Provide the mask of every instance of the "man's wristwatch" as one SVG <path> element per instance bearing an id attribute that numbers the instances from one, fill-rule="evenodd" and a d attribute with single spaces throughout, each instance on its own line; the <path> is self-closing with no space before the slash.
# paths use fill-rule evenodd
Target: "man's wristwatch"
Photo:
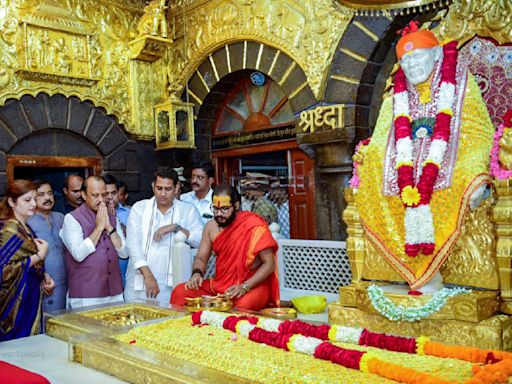
<path id="1" fill-rule="evenodd" d="M 200 274 L 201 277 L 203 277 L 203 274 L 201 270 L 197 268 L 195 268 L 194 270 L 193 268 L 192 275 L 193 275 L 197 273 Z"/>
<path id="2" fill-rule="evenodd" d="M 247 282 L 245 282 L 241 284 L 242 288 L 244 289 L 246 293 L 250 291 L 250 288 Z"/>
<path id="3" fill-rule="evenodd" d="M 110 232 L 109 230 L 109 236 L 113 234 L 116 230 L 116 229 L 114 226 Z"/>
<path id="4" fill-rule="evenodd" d="M 174 227 L 173 233 L 177 233 L 181 228 L 182 227 L 178 224 L 175 224 L 175 229 Z"/>

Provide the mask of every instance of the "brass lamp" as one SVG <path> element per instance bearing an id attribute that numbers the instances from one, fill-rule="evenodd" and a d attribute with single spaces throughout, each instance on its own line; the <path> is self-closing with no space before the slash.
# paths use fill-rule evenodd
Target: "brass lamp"
<path id="1" fill-rule="evenodd" d="M 154 107 L 155 111 L 156 145 L 156 150 L 176 148 L 195 148 L 194 133 L 193 104 L 182 101 L 175 97 L 171 97 L 170 99 Z"/>

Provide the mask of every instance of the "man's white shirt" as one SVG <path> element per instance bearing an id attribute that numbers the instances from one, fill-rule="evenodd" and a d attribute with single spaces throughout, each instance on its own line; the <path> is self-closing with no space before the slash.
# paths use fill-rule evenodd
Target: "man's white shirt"
<path id="1" fill-rule="evenodd" d="M 213 213 L 211 208 L 212 202 L 213 191 L 211 187 L 206 195 L 203 199 L 197 199 L 195 191 L 192 191 L 181 195 L 181 201 L 186 202 L 193 204 L 200 213 L 203 224 L 204 225 L 213 218 Z M 211 216 L 206 218 L 205 215 Z"/>
<path id="2" fill-rule="evenodd" d="M 83 230 L 81 224 L 69 213 L 65 215 L 63 225 L 59 233 L 62 239 L 64 244 L 73 258 L 78 262 L 84 261 L 88 256 L 96 251 L 96 247 L 89 237 L 84 238 Z M 120 238 L 122 243 L 121 248 L 115 250 L 120 258 L 125 259 L 128 257 L 126 246 L 126 241 L 119 221 L 116 217 L 116 231 Z"/>
<path id="3" fill-rule="evenodd" d="M 187 230 L 190 234 L 186 242 L 192 247 L 198 247 L 202 236 L 203 225 L 199 213 L 193 205 L 177 200 L 173 200 L 173 206 L 163 213 L 157 208 L 155 197 L 140 201 L 132 206 L 127 227 L 127 246 L 130 259 L 127 272 L 125 298 L 130 299 L 134 297 L 134 291 L 140 291 L 145 292 L 142 276 L 138 269 L 144 266 L 148 266 L 157 281 L 160 288 L 172 286 L 172 272 L 171 251 L 174 239 L 174 233 L 168 233 L 158 242 L 154 240 L 154 234 L 161 227 L 172 224 L 177 224 Z M 170 297 L 166 297 L 167 303 Z"/>
<path id="4" fill-rule="evenodd" d="M 59 233 L 62 239 L 64 244 L 73 258 L 78 262 L 84 261 L 88 256 L 96 251 L 96 247 L 89 237 L 84 238 L 82 225 L 69 213 L 65 215 L 63 225 Z M 123 301 L 123 293 L 116 295 L 97 298 L 72 298 L 67 295 L 67 305 L 72 308 L 76 308 L 115 302 Z M 122 228 L 118 219 L 116 217 L 116 231 L 120 238 L 122 243 L 121 248 L 115 250 L 119 258 L 126 259 L 128 256 L 125 237 Z"/>

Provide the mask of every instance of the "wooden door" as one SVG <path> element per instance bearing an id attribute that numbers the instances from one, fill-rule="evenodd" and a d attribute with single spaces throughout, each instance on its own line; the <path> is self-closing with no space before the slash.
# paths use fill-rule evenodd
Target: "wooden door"
<path id="1" fill-rule="evenodd" d="M 304 152 L 298 149 L 290 150 L 290 157 L 289 162 L 291 173 L 291 184 L 289 188 L 290 226 L 290 234 L 291 238 L 300 239 L 316 239 L 316 229 L 314 171 L 314 161 L 307 156 Z"/>
<path id="2" fill-rule="evenodd" d="M 236 185 L 233 181 L 237 181 L 240 174 L 240 163 L 239 158 L 231 157 L 226 157 L 222 158 L 213 158 L 215 169 L 215 185 L 224 184 Z"/>
<path id="3" fill-rule="evenodd" d="M 7 158 L 7 175 L 9 186 L 15 178 L 15 168 L 34 168 L 34 173 L 37 173 L 37 168 L 44 169 L 53 168 L 57 169 L 61 168 L 72 169 L 70 168 L 84 169 L 84 176 L 95 175 L 101 175 L 102 171 L 102 158 L 86 157 L 77 157 L 39 156 L 32 156 L 10 155 Z"/>

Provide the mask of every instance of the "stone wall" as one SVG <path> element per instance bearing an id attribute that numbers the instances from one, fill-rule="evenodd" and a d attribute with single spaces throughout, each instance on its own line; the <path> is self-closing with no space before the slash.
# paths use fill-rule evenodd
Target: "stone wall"
<path id="1" fill-rule="evenodd" d="M 155 167 L 160 163 L 165 164 L 174 159 L 169 156 L 155 156 L 154 142 L 137 140 L 127 134 L 123 126 L 118 123 L 115 116 L 107 115 L 102 108 L 98 108 L 88 101 L 81 101 L 75 97 L 67 98 L 61 95 L 50 96 L 42 93 L 34 97 L 27 95 L 18 100 L 8 100 L 0 110 L 0 194 L 4 194 L 7 180 L 6 169 L 6 156 L 11 155 L 38 156 L 51 156 L 98 157 L 102 159 L 104 173 L 109 173 L 127 183 L 132 201 L 152 195 L 150 185 Z"/>

